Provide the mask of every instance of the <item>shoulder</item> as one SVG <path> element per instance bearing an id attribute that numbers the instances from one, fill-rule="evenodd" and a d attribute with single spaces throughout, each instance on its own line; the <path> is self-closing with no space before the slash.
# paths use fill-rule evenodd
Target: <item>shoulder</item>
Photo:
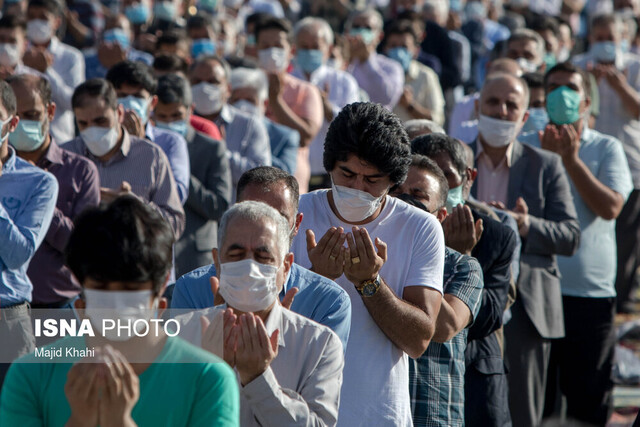
<path id="1" fill-rule="evenodd" d="M 171 146 L 175 146 L 183 144 L 187 144 L 183 136 L 172 130 L 157 128 L 159 127 L 153 127 L 153 133 L 156 140 L 161 140 L 165 143 Z"/>
<path id="2" fill-rule="evenodd" d="M 570 61 L 579 67 L 583 68 L 585 67 L 587 62 L 591 59 L 589 54 L 587 53 L 582 53 L 584 54 L 577 55 Z"/>
<path id="3" fill-rule="evenodd" d="M 531 145 L 526 143 L 521 143 L 523 150 L 523 154 L 528 156 L 531 158 L 539 160 L 543 165 L 547 165 L 555 167 L 561 167 L 561 160 L 560 156 L 555 153 Z"/>
<path id="4" fill-rule="evenodd" d="M 316 207 L 327 201 L 327 194 L 329 190 L 325 189 L 318 190 L 308 193 L 304 194 L 300 196 L 299 206 L 299 210 L 300 210 Z"/>
<path id="5" fill-rule="evenodd" d="M 442 228 L 436 217 L 429 213 L 415 207 L 395 197 L 387 196 L 387 200 L 388 206 L 384 209 L 392 209 L 389 213 L 394 221 L 405 224 L 408 226 L 420 229 L 437 230 Z"/>
<path id="6" fill-rule="evenodd" d="M 293 262 L 291 272 L 291 279 L 293 282 L 293 286 L 298 286 L 302 283 L 313 292 L 318 295 L 323 294 L 333 299 L 349 299 L 347 292 L 335 282 L 325 277 L 311 271 Z"/>
<path id="7" fill-rule="evenodd" d="M 72 167 L 85 171 L 97 172 L 97 168 L 94 163 L 87 158 L 82 155 L 72 151 L 65 148 L 60 147 L 62 152 L 62 156 L 65 162 L 65 167 L 67 167 L 66 164 L 68 164 Z"/>
<path id="8" fill-rule="evenodd" d="M 130 140 L 131 148 L 137 151 L 146 155 L 161 157 L 166 160 L 166 156 L 164 152 L 159 145 L 150 141 L 146 139 L 130 136 Z"/>
<path id="9" fill-rule="evenodd" d="M 76 59 L 84 59 L 84 56 L 80 50 L 74 47 L 64 43 L 60 42 L 60 46 L 65 55 L 72 57 Z"/>
<path id="10" fill-rule="evenodd" d="M 224 142 L 220 140 L 217 140 L 201 132 L 195 131 L 195 135 L 192 143 L 198 146 L 204 147 L 218 151 L 221 146 L 224 146 Z M 196 160 L 195 158 L 191 160 Z"/>
<path id="11" fill-rule="evenodd" d="M 178 279 L 176 283 L 176 287 L 179 285 L 186 286 L 193 281 L 202 279 L 203 277 L 208 279 L 210 277 L 216 275 L 216 269 L 214 263 L 209 265 L 203 266 L 191 271 L 191 272 L 185 274 Z"/>
<path id="12" fill-rule="evenodd" d="M 41 183 L 48 187 L 51 186 L 56 188 L 58 187 L 57 180 L 54 175 L 35 166 L 27 162 L 20 158 L 16 157 L 15 169 L 15 173 L 20 175 L 26 179 L 30 179 L 33 181 Z"/>

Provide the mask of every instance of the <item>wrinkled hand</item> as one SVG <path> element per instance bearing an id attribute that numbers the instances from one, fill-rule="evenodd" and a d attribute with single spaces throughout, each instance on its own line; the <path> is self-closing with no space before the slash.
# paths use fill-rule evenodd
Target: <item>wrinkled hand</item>
<path id="1" fill-rule="evenodd" d="M 284 88 L 284 83 L 282 77 L 279 73 L 268 73 L 269 91 L 269 103 L 277 103 L 281 96 Z"/>
<path id="2" fill-rule="evenodd" d="M 145 138 L 145 126 L 141 119 L 134 111 L 130 110 L 126 110 L 124 116 L 123 122 L 123 126 L 127 131 L 131 135 L 140 138 Z"/>
<path id="3" fill-rule="evenodd" d="M 131 412 L 139 399 L 140 395 L 139 379 L 132 367 L 119 351 L 108 345 L 102 350 L 103 363 L 98 364 L 98 382 L 102 381 L 104 385 L 99 402 L 99 426 L 104 427 L 119 427 L 136 425 L 131 416 Z"/>
<path id="4" fill-rule="evenodd" d="M 343 245 L 346 239 L 346 235 L 342 227 L 336 228 L 332 226 L 324 235 L 317 244 L 313 230 L 306 230 L 307 250 L 309 258 L 312 265 L 311 270 L 332 280 L 334 280 L 342 275 L 344 270 L 344 263 L 347 252 Z"/>
<path id="5" fill-rule="evenodd" d="M 353 227 L 352 232 L 347 234 L 348 252 L 345 258 L 344 269 L 345 277 L 355 285 L 359 286 L 362 282 L 375 279 L 387 259 L 387 244 L 378 238 L 375 239 L 375 247 L 370 238 L 369 234 L 365 228 Z"/>
<path id="6" fill-rule="evenodd" d="M 121 47 L 119 43 L 111 42 L 107 43 L 103 42 L 98 46 L 97 52 L 98 58 L 102 65 L 107 69 L 111 68 L 114 65 L 127 59 L 127 52 Z"/>
<path id="7" fill-rule="evenodd" d="M 580 139 L 577 132 L 573 126 L 569 124 L 561 125 L 548 124 L 544 131 L 539 131 L 539 138 L 541 143 L 541 147 L 546 150 L 551 151 L 561 156 L 565 164 L 577 160 L 580 146 Z"/>
<path id="8" fill-rule="evenodd" d="M 27 66 L 32 68 L 44 74 L 48 68 L 53 64 L 54 59 L 52 54 L 45 49 L 41 48 L 37 48 L 32 46 L 33 47 L 28 48 L 23 57 L 23 63 Z"/>
<path id="9" fill-rule="evenodd" d="M 237 329 L 239 328 L 237 324 L 238 317 L 232 308 L 228 308 L 223 311 L 223 354 L 218 354 L 216 345 L 217 343 L 215 339 L 216 331 L 214 327 L 210 326 L 211 323 L 207 317 L 201 315 L 201 347 L 211 353 L 223 358 L 227 364 L 233 368 L 235 365 L 235 354 L 237 346 Z"/>
<path id="10" fill-rule="evenodd" d="M 446 218 L 442 224 L 445 238 L 446 245 L 463 254 L 471 255 L 471 252 L 480 239 L 483 231 L 483 222 L 480 218 L 474 223 L 473 217 L 470 207 L 463 205 L 458 205 L 453 210 Z"/>
<path id="11" fill-rule="evenodd" d="M 619 89 L 624 86 L 627 82 L 627 70 L 621 71 L 614 65 L 608 65 L 602 66 L 603 70 L 602 74 L 612 88 Z"/>
<path id="12" fill-rule="evenodd" d="M 279 330 L 274 331 L 270 338 L 268 334 L 261 318 L 251 313 L 240 315 L 239 324 L 239 329 L 237 333 L 237 347 L 235 357 L 236 370 L 239 374 L 242 385 L 245 386 L 256 378 L 264 373 L 278 353 L 278 342 Z"/>
<path id="13" fill-rule="evenodd" d="M 528 213 L 528 207 L 525 201 L 521 196 L 516 200 L 516 204 L 513 210 L 506 209 L 504 204 L 500 202 L 494 202 L 488 203 L 492 206 L 502 210 L 511 215 L 515 219 L 518 226 L 519 233 L 521 237 L 525 237 L 528 235 L 530 224 L 530 219 Z"/>
<path id="14" fill-rule="evenodd" d="M 98 426 L 98 410 L 99 404 L 98 395 L 97 372 L 97 364 L 91 363 L 85 358 L 72 366 L 67 375 L 67 380 L 64 387 L 64 391 L 71 410 L 71 415 L 67 424 L 69 426 Z"/>
<path id="15" fill-rule="evenodd" d="M 213 293 L 214 299 L 214 306 L 220 305 L 225 303 L 224 298 L 220 295 L 218 291 L 219 287 L 219 279 L 213 275 L 210 279 L 211 288 Z M 285 294 L 280 304 L 286 309 L 290 309 L 294 299 L 299 290 L 300 289 L 296 287 L 291 287 Z"/>
<path id="16" fill-rule="evenodd" d="M 360 63 L 366 62 L 370 55 L 369 48 L 364 42 L 360 35 L 355 36 L 351 35 L 346 35 L 347 40 L 349 44 L 350 60 L 349 62 L 353 62 L 354 59 L 358 59 Z"/>

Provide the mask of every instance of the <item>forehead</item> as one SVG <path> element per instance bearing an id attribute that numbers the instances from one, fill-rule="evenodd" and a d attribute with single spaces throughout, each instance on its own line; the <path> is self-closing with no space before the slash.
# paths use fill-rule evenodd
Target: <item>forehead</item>
<path id="1" fill-rule="evenodd" d="M 427 193 L 431 190 L 435 192 L 439 190 L 437 180 L 427 171 L 416 166 L 411 166 L 409 170 L 405 184 L 415 188 L 418 188 Z"/>
<path id="2" fill-rule="evenodd" d="M 286 217 L 290 216 L 288 211 L 293 210 L 293 196 L 290 190 L 283 181 L 267 186 L 261 184 L 248 184 L 243 190 L 238 201 L 242 201 L 251 200 L 264 202 L 278 211 Z"/>
<path id="3" fill-rule="evenodd" d="M 299 31 L 296 38 L 298 40 L 302 39 L 307 40 L 311 40 L 315 41 L 321 39 L 320 34 L 320 26 L 315 24 L 307 26 Z"/>
<path id="4" fill-rule="evenodd" d="M 486 81 L 481 92 L 481 101 L 487 100 L 491 98 L 497 98 L 503 100 L 509 100 L 521 102 L 524 101 L 525 95 L 523 84 L 514 78 L 505 77 Z"/>
<path id="5" fill-rule="evenodd" d="M 214 60 L 209 60 L 207 61 L 203 61 L 197 64 L 193 70 L 193 74 L 212 76 L 220 78 L 224 78 L 224 74 L 225 75 L 223 66 L 218 62 Z"/>
<path id="6" fill-rule="evenodd" d="M 606 24 L 602 23 L 604 24 L 597 25 L 592 28 L 592 31 L 593 35 L 610 35 L 616 33 L 616 26 L 614 23 Z"/>
<path id="7" fill-rule="evenodd" d="M 257 96 L 257 90 L 251 87 L 239 87 L 241 88 L 236 88 L 232 90 L 233 97 L 234 96 L 238 98 L 251 98 Z"/>
<path id="8" fill-rule="evenodd" d="M 96 97 L 85 96 L 82 100 L 81 106 L 74 109 L 74 113 L 78 119 L 86 119 L 88 120 L 94 117 L 100 117 L 106 115 L 110 111 L 114 111 L 110 109 L 102 98 Z"/>
<path id="9" fill-rule="evenodd" d="M 277 244 L 277 227 L 273 222 L 267 219 L 261 219 L 257 221 L 253 221 L 243 218 L 233 218 L 227 225 L 225 239 L 222 243 L 222 250 L 226 252 L 232 245 L 241 247 L 250 250 L 261 247 L 266 247 L 274 251 Z"/>
<path id="10" fill-rule="evenodd" d="M 29 84 L 25 84 L 22 82 L 15 82 L 11 84 L 12 91 L 13 90 L 16 97 L 18 110 L 26 109 L 30 109 L 35 107 L 39 107 L 44 106 L 38 92 L 34 85 Z"/>
<path id="11" fill-rule="evenodd" d="M 261 41 L 286 40 L 287 38 L 287 33 L 277 28 L 271 28 L 260 31 L 257 41 Z"/>
<path id="12" fill-rule="evenodd" d="M 396 33 L 394 34 L 389 34 L 387 37 L 387 42 L 389 43 L 393 43 L 404 42 L 413 41 L 411 34 L 407 33 L 400 34 Z"/>
<path id="13" fill-rule="evenodd" d="M 582 79 L 582 75 L 578 73 L 564 72 L 556 72 L 548 76 L 548 85 L 552 85 L 551 84 L 560 86 L 567 85 L 577 86 L 582 91 L 583 80 Z"/>
<path id="14" fill-rule="evenodd" d="M 374 175 L 383 173 L 377 167 L 360 158 L 351 152 L 347 157 L 347 161 L 337 161 L 336 164 L 337 167 L 342 167 L 347 168 L 351 171 L 358 174 L 367 175 Z"/>
<path id="15" fill-rule="evenodd" d="M 360 14 L 353 19 L 353 24 L 356 25 L 362 25 L 373 26 L 374 24 L 374 17 L 370 15 L 366 14 Z"/>
<path id="16" fill-rule="evenodd" d="M 170 114 L 176 112 L 181 112 L 182 110 L 186 110 L 186 108 L 183 104 L 178 102 L 172 103 L 166 103 L 158 102 L 155 108 L 156 113 L 163 114 Z"/>
<path id="17" fill-rule="evenodd" d="M 536 49 L 536 42 L 532 40 L 528 39 L 519 39 L 517 40 L 513 40 L 508 43 L 508 49 L 526 50 L 530 50 L 535 51 Z"/>

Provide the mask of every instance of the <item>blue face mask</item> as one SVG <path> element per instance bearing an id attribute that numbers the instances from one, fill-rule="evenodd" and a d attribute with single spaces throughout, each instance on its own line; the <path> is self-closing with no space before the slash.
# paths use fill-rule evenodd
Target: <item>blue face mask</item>
<path id="1" fill-rule="evenodd" d="M 464 200 L 462 192 L 462 184 L 459 186 L 449 190 L 447 195 L 446 208 L 449 213 L 453 212 L 453 208 L 459 205 L 464 204 Z"/>
<path id="2" fill-rule="evenodd" d="M 37 150 L 41 147 L 45 140 L 45 135 L 43 131 L 43 125 L 40 121 L 24 120 L 20 120 L 14 132 L 9 135 L 9 141 L 16 150 L 24 152 L 32 152 Z"/>
<path id="3" fill-rule="evenodd" d="M 363 41 L 366 45 L 370 45 L 373 41 L 375 36 L 374 31 L 368 28 L 353 28 L 349 30 L 349 35 L 354 36 L 361 36 L 361 37 Z"/>
<path id="4" fill-rule="evenodd" d="M 310 49 L 298 49 L 296 53 L 295 61 L 298 66 L 306 73 L 310 74 L 314 71 L 318 69 L 323 63 L 323 55 L 321 51 L 317 49 L 312 50 Z"/>
<path id="5" fill-rule="evenodd" d="M 150 14 L 149 8 L 146 4 L 140 3 L 139 3 L 126 7 L 124 11 L 127 18 L 132 24 L 137 25 L 143 24 L 148 21 Z"/>
<path id="6" fill-rule="evenodd" d="M 549 122 L 549 118 L 545 109 L 543 108 L 529 108 L 529 116 L 522 129 L 521 134 L 532 132 L 543 131 L 548 123 Z"/>
<path id="7" fill-rule="evenodd" d="M 128 35 L 120 28 L 113 28 L 108 30 L 103 33 L 103 41 L 110 43 L 117 43 L 124 49 L 128 49 L 130 46 L 130 40 Z"/>
<path id="8" fill-rule="evenodd" d="M 561 86 L 548 93 L 546 100 L 546 107 L 549 118 L 552 123 L 559 125 L 574 123 L 580 119 L 580 115 L 579 108 L 580 108 L 581 96 L 577 91 L 573 90 L 566 86 Z"/>
<path id="9" fill-rule="evenodd" d="M 456 12 L 458 13 L 462 11 L 462 1 L 460 0 L 450 0 L 450 2 L 449 7 L 451 11 Z"/>
<path id="10" fill-rule="evenodd" d="M 118 98 L 118 103 L 123 106 L 124 110 L 131 110 L 135 112 L 140 118 L 145 125 L 148 120 L 148 108 L 150 99 L 140 98 L 130 95 L 123 98 Z"/>
<path id="11" fill-rule="evenodd" d="M 630 45 L 629 40 L 625 39 L 624 39 L 620 41 L 620 50 L 625 53 L 628 53 L 630 49 Z"/>
<path id="12" fill-rule="evenodd" d="M 176 15 L 176 7 L 175 3 L 168 1 L 164 1 L 162 2 L 156 2 L 153 9 L 154 17 L 160 20 L 169 21 L 173 21 Z"/>
<path id="13" fill-rule="evenodd" d="M 199 10 L 202 10 L 211 13 L 217 12 L 217 8 L 218 0 L 198 0 L 197 2 L 197 6 Z"/>
<path id="14" fill-rule="evenodd" d="M 485 6 L 481 2 L 477 1 L 472 1 L 467 3 L 465 10 L 465 13 L 468 19 L 473 20 L 477 20 L 481 21 L 485 19 L 487 15 L 487 10 Z"/>
<path id="15" fill-rule="evenodd" d="M 398 62 L 402 67 L 405 73 L 408 71 L 410 64 L 412 60 L 412 56 L 408 49 L 403 47 L 397 47 L 390 50 L 387 55 L 390 58 Z"/>
<path id="16" fill-rule="evenodd" d="M 203 55 L 215 55 L 216 51 L 216 43 L 209 39 L 197 39 L 193 41 L 191 48 L 191 54 L 193 59 L 197 59 L 199 57 Z"/>
<path id="17" fill-rule="evenodd" d="M 186 119 L 179 120 L 172 122 L 164 122 L 156 121 L 156 127 L 161 129 L 170 130 L 175 132 L 185 137 L 186 137 L 188 126 Z"/>
<path id="18" fill-rule="evenodd" d="M 610 63 L 615 62 L 617 52 L 615 43 L 610 41 L 604 42 L 598 42 L 593 44 L 590 49 L 590 52 L 597 62 L 602 63 Z"/>

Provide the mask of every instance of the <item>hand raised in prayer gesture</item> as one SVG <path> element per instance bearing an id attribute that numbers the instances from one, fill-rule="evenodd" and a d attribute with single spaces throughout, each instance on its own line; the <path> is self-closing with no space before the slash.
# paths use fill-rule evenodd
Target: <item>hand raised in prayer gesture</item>
<path id="1" fill-rule="evenodd" d="M 278 354 L 278 344 L 279 330 L 274 331 L 270 337 L 268 334 L 265 325 L 260 317 L 252 313 L 248 313 L 240 316 L 238 324 L 237 335 L 237 347 L 235 355 L 235 363 L 242 385 L 245 386 L 258 377 L 263 374 Z"/>
<path id="2" fill-rule="evenodd" d="M 451 214 L 446 217 L 442 224 L 445 238 L 446 245 L 454 249 L 463 254 L 470 255 L 472 250 L 480 239 L 483 231 L 483 224 L 482 219 L 478 219 L 474 224 L 473 215 L 470 208 L 464 205 L 459 205 L 452 209 Z"/>
<path id="3" fill-rule="evenodd" d="M 324 235 L 317 244 L 313 230 L 306 230 L 307 250 L 309 258 L 312 265 L 311 270 L 316 273 L 333 280 L 343 275 L 345 258 L 347 255 L 347 250 L 343 247 L 346 237 L 343 227 L 336 228 L 332 226 Z"/>
<path id="4" fill-rule="evenodd" d="M 347 233 L 348 251 L 345 258 L 344 271 L 346 278 L 358 287 L 362 282 L 375 279 L 387 259 L 387 244 L 378 238 L 375 239 L 375 248 L 366 229 L 353 226 L 352 233 Z"/>
<path id="5" fill-rule="evenodd" d="M 577 132 L 573 126 L 568 124 L 564 125 L 560 125 L 548 124 L 543 132 L 539 131 L 539 138 L 541 143 L 541 147 L 546 150 L 551 151 L 561 156 L 563 161 L 566 165 L 578 159 L 578 155 L 580 146 L 580 138 Z"/>
<path id="6" fill-rule="evenodd" d="M 99 427 L 124 427 L 137 426 L 130 415 L 140 396 L 139 379 L 131 365 L 119 351 L 108 345 L 102 351 L 103 363 L 98 364 L 99 378 L 103 383 L 102 391 L 99 403 Z"/>
<path id="7" fill-rule="evenodd" d="M 99 404 L 98 397 L 99 392 L 97 383 L 98 365 L 85 358 L 72 366 L 67 375 L 67 380 L 64 387 L 64 391 L 71 410 L 71 415 L 66 425 L 67 427 L 88 426 L 98 426 L 98 408 Z"/>

